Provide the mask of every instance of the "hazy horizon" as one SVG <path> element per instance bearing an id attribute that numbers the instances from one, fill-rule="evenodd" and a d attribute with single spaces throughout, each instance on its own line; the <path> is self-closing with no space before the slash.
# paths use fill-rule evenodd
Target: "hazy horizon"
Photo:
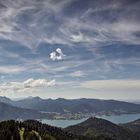
<path id="1" fill-rule="evenodd" d="M 96 1 L 94 0 L 42 0 L 39 1 L 35 0 L 17 0 L 13 1 L 7 0 L 1 0 L 0 3 L 0 96 L 4 96 L 12 98 L 21 98 L 31 96 L 38 96 L 42 98 L 65 98 L 69 99 L 82 98 L 112 99 L 121 100 L 140 100 L 140 13 L 140 4 L 139 0 L 117 0 L 119 1 L 109 0 L 105 1 L 101 0 Z"/>

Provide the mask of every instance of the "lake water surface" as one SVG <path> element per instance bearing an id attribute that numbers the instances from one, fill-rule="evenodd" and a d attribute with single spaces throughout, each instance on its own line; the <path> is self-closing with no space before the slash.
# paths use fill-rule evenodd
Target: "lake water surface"
<path id="1" fill-rule="evenodd" d="M 123 114 L 125 115 L 113 116 L 96 116 L 96 117 L 105 119 L 117 124 L 120 123 L 126 123 L 132 121 L 133 121 L 140 118 L 140 114 Z M 88 118 L 83 118 L 85 119 L 75 120 L 52 120 L 42 119 L 42 123 L 45 123 L 50 125 L 64 128 L 68 126 L 77 124 L 82 122 L 86 120 Z"/>

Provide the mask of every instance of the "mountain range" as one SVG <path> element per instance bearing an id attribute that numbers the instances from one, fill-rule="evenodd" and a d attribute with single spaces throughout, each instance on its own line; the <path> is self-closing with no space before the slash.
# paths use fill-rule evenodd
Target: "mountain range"
<path id="1" fill-rule="evenodd" d="M 44 117 L 48 118 L 53 113 L 68 114 L 68 113 L 72 114 L 81 113 L 83 114 L 88 113 L 102 113 L 106 114 L 111 113 L 108 115 L 113 114 L 125 114 L 140 113 L 140 105 L 138 104 L 130 103 L 121 101 L 111 100 L 88 99 L 82 98 L 84 99 L 65 99 L 61 98 L 55 99 L 42 99 L 39 97 L 31 97 L 19 100 L 12 100 L 6 97 L 0 97 L 0 120 L 15 119 L 15 118 L 30 119 L 36 119 Z"/>
<path id="2" fill-rule="evenodd" d="M 2 102 L 10 104 L 14 106 L 25 108 L 27 108 L 34 109 L 39 111 L 54 112 L 64 113 L 67 112 L 75 113 L 79 112 L 86 113 L 92 112 L 93 113 L 104 111 L 117 111 L 133 113 L 138 112 L 140 113 L 140 105 L 138 104 L 130 103 L 121 101 L 111 100 L 90 99 L 83 98 L 81 99 L 65 99 L 61 98 L 55 99 L 42 99 L 39 97 L 31 97 L 23 99 L 16 101 L 10 99 L 6 97 L 0 97 L 0 102 Z"/>

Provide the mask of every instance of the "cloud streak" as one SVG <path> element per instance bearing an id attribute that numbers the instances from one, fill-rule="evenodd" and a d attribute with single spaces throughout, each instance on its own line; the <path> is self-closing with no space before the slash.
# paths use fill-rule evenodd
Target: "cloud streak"
<path id="1" fill-rule="evenodd" d="M 25 71 L 25 68 L 20 66 L 7 65 L 9 66 L 0 66 L 0 74 L 17 74 L 22 72 Z"/>
<path id="2" fill-rule="evenodd" d="M 116 79 L 112 80 L 98 80 L 86 81 L 82 83 L 81 83 L 80 87 L 92 89 L 102 91 L 113 91 L 111 92 L 116 91 L 114 92 L 118 91 L 125 90 L 123 91 L 128 90 L 140 90 L 140 80 L 127 80 L 119 79 Z"/>
<path id="3" fill-rule="evenodd" d="M 72 73 L 71 72 L 70 76 L 75 77 L 83 77 L 87 74 L 82 71 L 76 71 Z"/>

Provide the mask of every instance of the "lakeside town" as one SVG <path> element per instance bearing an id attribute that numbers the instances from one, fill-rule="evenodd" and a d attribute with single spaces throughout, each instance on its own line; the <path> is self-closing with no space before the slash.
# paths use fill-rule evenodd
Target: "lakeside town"
<path id="1" fill-rule="evenodd" d="M 125 114 L 136 114 L 139 112 L 130 112 L 122 110 L 114 110 L 112 111 L 103 111 L 95 113 L 81 113 L 83 112 L 75 113 L 68 112 L 64 113 L 59 113 L 55 112 L 51 113 L 47 113 L 47 119 L 54 120 L 77 120 L 91 117 L 102 116 L 115 116 Z M 44 113 L 46 114 L 45 111 Z"/>

